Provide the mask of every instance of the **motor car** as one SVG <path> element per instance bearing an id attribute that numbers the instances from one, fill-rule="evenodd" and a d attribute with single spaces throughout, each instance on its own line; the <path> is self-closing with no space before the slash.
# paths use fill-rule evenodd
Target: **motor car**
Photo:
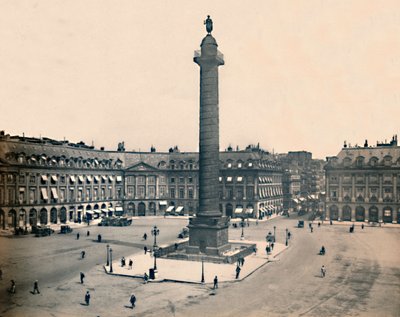
<path id="1" fill-rule="evenodd" d="M 73 229 L 68 225 L 61 225 L 60 229 L 60 233 L 63 234 L 69 233 L 73 231 Z"/>
<path id="2" fill-rule="evenodd" d="M 182 239 L 188 237 L 189 235 L 189 229 L 187 228 L 182 228 L 181 232 L 178 234 L 178 238 Z"/>
<path id="3" fill-rule="evenodd" d="M 99 226 L 128 226 L 132 224 L 132 220 L 131 218 L 123 217 L 104 217 L 98 225 Z"/>
<path id="4" fill-rule="evenodd" d="M 39 237 L 50 236 L 53 232 L 54 234 L 54 230 L 49 227 L 42 226 L 44 227 L 38 226 L 35 230 L 35 237 Z"/>
<path id="5" fill-rule="evenodd" d="M 304 228 L 304 221 L 303 220 L 299 220 L 298 223 L 298 228 Z"/>

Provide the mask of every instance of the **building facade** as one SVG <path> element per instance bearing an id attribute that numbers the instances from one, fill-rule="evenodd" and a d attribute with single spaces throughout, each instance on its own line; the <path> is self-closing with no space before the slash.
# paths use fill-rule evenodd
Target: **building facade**
<path id="1" fill-rule="evenodd" d="M 327 158 L 327 165 L 325 166 L 326 176 L 326 202 L 325 211 L 327 220 L 371 222 L 400 223 L 400 148 L 397 143 L 397 136 L 393 136 L 391 143 L 379 143 L 374 147 L 368 146 L 367 140 L 363 147 L 349 147 L 345 144 L 337 156 Z"/>
<path id="2" fill-rule="evenodd" d="M 139 216 L 173 214 L 195 214 L 198 208 L 198 153 L 180 152 L 176 146 L 167 153 L 156 152 L 154 148 L 149 152 L 128 152 L 119 147 L 119 151 L 106 151 L 96 149 L 81 142 L 77 144 L 44 138 L 40 139 L 6 135 L 3 132 L 0 136 L 0 228 L 27 228 L 38 225 L 86 221 L 105 215 L 130 215 Z M 274 156 L 254 147 L 241 151 L 228 150 L 220 153 L 220 209 L 226 215 L 233 217 L 257 217 L 280 212 L 283 206 L 282 185 L 282 170 Z"/>

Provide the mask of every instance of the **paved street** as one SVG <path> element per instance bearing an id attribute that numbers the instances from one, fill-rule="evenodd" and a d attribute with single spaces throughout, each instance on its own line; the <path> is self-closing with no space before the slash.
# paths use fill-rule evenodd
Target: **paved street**
<path id="1" fill-rule="evenodd" d="M 143 218 L 135 221 L 132 227 L 104 227 L 90 226 L 91 237 L 86 237 L 87 228 L 75 229 L 73 233 L 65 235 L 56 234 L 50 237 L 36 238 L 32 236 L 17 238 L 0 238 L 1 249 L 0 264 L 3 271 L 3 278 L 0 282 L 0 316 L 121 316 L 329 316 L 400 316 L 400 256 L 398 250 L 400 228 L 367 227 L 363 230 L 357 226 L 354 234 L 349 234 L 347 225 L 330 225 L 326 223 L 319 229 L 315 224 L 313 233 L 306 227 L 302 229 L 296 228 L 297 219 L 277 218 L 267 222 L 253 223 L 245 229 L 245 237 L 249 240 L 263 239 L 268 231 L 273 232 L 273 225 L 277 227 L 277 241 L 284 242 L 286 226 L 293 235 L 287 250 L 278 256 L 278 261 L 269 263 L 241 282 L 220 283 L 218 291 L 212 292 L 210 284 L 202 285 L 179 283 L 157 283 L 143 284 L 140 279 L 106 275 L 103 268 L 106 258 L 106 244 L 110 242 L 116 259 L 125 254 L 141 253 L 144 245 L 142 238 L 144 231 L 149 235 L 147 246 L 153 244 L 149 229 L 155 224 L 160 228 L 159 243 L 173 241 L 180 229 L 186 225 L 186 219 Z M 17 293 L 13 295 L 6 293 L 11 278 L 17 281 Z M 34 295 L 30 293 L 35 279 L 39 279 L 40 295 Z M 129 306 L 129 297 L 132 292 L 137 296 L 137 307 L 132 310 Z M 230 239 L 239 239 L 241 229 L 230 228 Z M 90 307 L 83 305 L 86 289 L 92 293 Z M 323 264 L 327 267 L 326 278 L 320 278 L 320 268 Z M 326 247 L 327 253 L 324 257 L 317 254 L 322 244 Z M 79 283 L 79 271 L 85 272 L 86 278 L 83 285 Z M 103 236 L 104 243 L 93 242 L 99 233 Z M 80 259 L 81 249 L 86 251 L 85 259 Z M 76 241 L 77 231 L 82 236 Z M 194 276 L 202 274 L 193 271 Z"/>

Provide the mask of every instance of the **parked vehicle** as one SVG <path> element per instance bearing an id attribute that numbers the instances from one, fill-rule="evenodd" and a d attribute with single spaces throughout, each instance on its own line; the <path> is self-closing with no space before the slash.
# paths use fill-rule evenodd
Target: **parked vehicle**
<path id="1" fill-rule="evenodd" d="M 182 228 L 181 232 L 179 233 L 178 238 L 182 238 L 181 239 L 185 238 L 189 236 L 189 229 L 187 228 Z"/>
<path id="2" fill-rule="evenodd" d="M 132 224 L 132 220 L 130 217 L 129 219 L 126 217 L 118 217 L 112 216 L 114 217 L 104 217 L 98 225 L 99 226 L 128 226 Z"/>
<path id="3" fill-rule="evenodd" d="M 299 220 L 298 223 L 298 228 L 304 228 L 304 221 L 303 220 Z"/>
<path id="4" fill-rule="evenodd" d="M 68 225 L 61 225 L 60 229 L 60 233 L 63 234 L 69 233 L 73 231 L 73 229 Z"/>
<path id="5" fill-rule="evenodd" d="M 35 233 L 35 237 L 39 237 L 50 236 L 53 232 L 54 234 L 54 230 L 47 226 L 37 226 L 32 228 L 32 233 Z"/>

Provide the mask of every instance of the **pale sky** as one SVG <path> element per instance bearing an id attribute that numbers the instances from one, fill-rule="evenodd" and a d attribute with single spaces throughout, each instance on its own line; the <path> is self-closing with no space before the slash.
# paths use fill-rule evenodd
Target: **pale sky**
<path id="1" fill-rule="evenodd" d="M 178 145 L 182 151 L 196 151 L 198 147 L 199 91 L 199 68 L 193 61 L 193 51 L 197 49 L 206 33 L 203 21 L 209 13 L 214 23 L 213 34 L 225 59 L 225 65 L 219 68 L 220 146 L 223 150 L 230 144 L 242 148 L 251 143 L 276 152 L 303 150 L 311 151 L 315 159 L 338 154 L 344 141 L 361 144 L 368 138 L 370 144 L 391 138 L 393 134 L 400 134 L 400 1 L 305 0 L 289 1 L 280 0 L 240 1 L 132 1 L 99 0 L 85 1 L 36 1 L 0 0 L 0 128 L 13 135 L 40 136 L 86 143 L 116 151 L 118 142 L 125 141 L 126 149 L 148 151 L 153 144 L 159 151 L 167 151 L 170 146 Z"/>

